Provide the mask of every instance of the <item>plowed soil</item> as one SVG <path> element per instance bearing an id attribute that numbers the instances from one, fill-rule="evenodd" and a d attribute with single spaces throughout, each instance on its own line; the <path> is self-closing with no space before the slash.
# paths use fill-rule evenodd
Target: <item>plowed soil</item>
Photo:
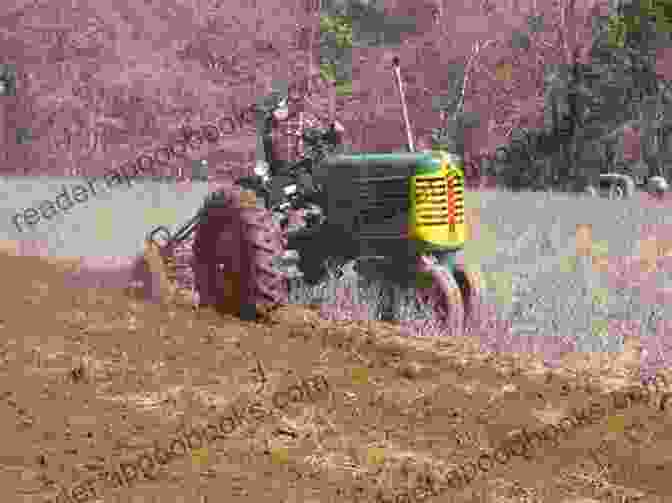
<path id="1" fill-rule="evenodd" d="M 509 502 L 665 501 L 672 492 L 672 430 L 659 406 L 661 392 L 648 403 L 625 406 L 610 393 L 636 383 L 639 362 L 638 341 L 630 339 L 626 352 L 615 355 L 570 354 L 559 369 L 544 369 L 534 355 L 489 355 L 468 337 L 401 338 L 391 323 L 326 323 L 313 309 L 290 306 L 278 309 L 257 323 L 245 323 L 208 311 L 144 303 L 121 292 L 65 288 L 59 268 L 33 257 L 1 257 L 0 261 L 4 292 L 1 327 L 0 417 L 4 428 L 0 493 L 6 502 L 69 501 L 58 491 L 102 474 L 86 493 L 75 491 L 70 501 L 191 503 L 252 502 L 406 501 Z M 528 445 L 508 439 L 524 426 L 532 433 L 590 406 L 591 402 L 604 404 L 601 414 L 594 405 L 593 422 L 567 427 L 567 432 Z M 191 442 L 192 450 L 173 443 L 174 457 L 166 453 L 181 427 L 229 424 L 221 418 L 234 407 L 241 419 L 232 432 Z M 148 453 L 167 463 L 153 466 L 146 456 L 133 481 L 132 468 L 126 466 L 127 482 L 113 473 L 121 462 L 135 460 Z M 302 391 L 289 391 L 296 382 L 313 383 Z M 459 468 L 464 477 L 460 483 L 452 470 Z M 496 458 L 478 457 L 491 452 Z"/>

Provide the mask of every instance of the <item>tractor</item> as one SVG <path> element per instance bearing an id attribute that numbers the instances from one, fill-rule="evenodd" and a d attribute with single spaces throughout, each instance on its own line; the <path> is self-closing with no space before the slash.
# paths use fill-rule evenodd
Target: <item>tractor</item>
<path id="1" fill-rule="evenodd" d="M 210 193 L 197 214 L 172 235 L 166 227 L 155 228 L 147 237 L 147 243 L 159 251 L 168 278 L 178 282 L 176 252 L 181 246 L 184 268 L 191 267 L 193 283 L 201 304 L 214 306 L 219 311 L 250 320 L 256 319 L 263 304 L 286 304 L 293 289 L 323 281 L 332 266 L 336 265 L 337 277 L 348 269 L 364 281 L 378 281 L 392 293 L 381 317 L 393 322 L 400 293 L 405 291 L 421 305 L 432 307 L 435 318 L 460 332 L 474 315 L 481 288 L 480 274 L 466 268 L 459 258 L 467 237 L 464 202 L 464 178 L 459 158 L 442 151 L 415 152 L 398 59 L 394 58 L 393 66 L 408 142 L 406 152 L 338 154 L 330 130 L 309 129 L 304 136 L 307 147 L 305 156 L 291 167 L 290 176 L 279 185 L 265 172 L 242 178 L 226 189 Z M 290 212 L 299 210 L 301 218 L 291 222 Z"/>

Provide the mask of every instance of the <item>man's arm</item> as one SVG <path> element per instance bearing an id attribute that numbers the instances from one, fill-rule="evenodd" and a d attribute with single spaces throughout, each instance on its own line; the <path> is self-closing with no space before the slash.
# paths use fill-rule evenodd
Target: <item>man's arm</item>
<path id="1" fill-rule="evenodd" d="M 256 131 L 256 146 L 255 159 L 257 163 L 261 161 L 266 161 L 266 154 L 264 146 L 264 134 L 265 118 L 263 113 L 257 111 L 255 119 Z"/>
<path id="2" fill-rule="evenodd" d="M 266 164 L 267 167 L 272 158 L 272 149 L 267 137 L 268 117 L 266 112 L 261 110 L 257 110 L 255 119 L 256 127 L 256 140 L 255 165 Z"/>
<path id="3" fill-rule="evenodd" d="M 336 96 L 336 91 L 335 82 L 330 82 L 330 85 L 326 86 L 328 89 L 328 98 L 327 113 L 314 101 L 310 97 L 306 97 L 305 100 L 306 107 L 320 122 L 324 123 L 331 128 L 335 135 L 336 140 L 339 144 L 343 144 L 346 128 L 335 118 Z M 316 100 L 320 98 L 319 96 L 315 96 Z"/>

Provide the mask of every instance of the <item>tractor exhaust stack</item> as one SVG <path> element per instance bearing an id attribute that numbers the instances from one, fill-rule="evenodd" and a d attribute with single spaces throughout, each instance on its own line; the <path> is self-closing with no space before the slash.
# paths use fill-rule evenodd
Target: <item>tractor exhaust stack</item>
<path id="1" fill-rule="evenodd" d="M 393 59 L 393 68 L 395 75 L 397 87 L 400 97 L 402 108 L 403 118 L 408 140 L 408 148 L 410 152 L 415 152 L 413 136 L 408 115 L 408 113 L 400 70 L 400 60 L 396 55 Z"/>

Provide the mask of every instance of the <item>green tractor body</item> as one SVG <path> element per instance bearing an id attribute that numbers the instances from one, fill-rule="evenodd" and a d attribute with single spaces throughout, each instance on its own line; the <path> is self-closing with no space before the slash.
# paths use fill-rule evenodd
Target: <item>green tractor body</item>
<path id="1" fill-rule="evenodd" d="M 324 194 L 321 203 L 327 218 L 318 233 L 306 235 L 303 240 L 289 240 L 289 248 L 295 249 L 304 260 L 299 269 L 305 272 L 309 284 L 324 278 L 324 268 L 310 266 L 310 256 L 322 264 L 327 257 L 337 263 L 355 263 L 358 276 L 367 284 L 374 282 L 388 287 L 390 305 L 383 308 L 383 319 L 395 319 L 400 305 L 400 296 L 414 289 L 420 303 L 431 304 L 450 325 L 450 332 L 462 330 L 466 321 L 475 314 L 475 306 L 480 296 L 482 285 L 477 271 L 466 271 L 457 256 L 463 249 L 467 235 L 464 201 L 464 175 L 458 158 L 442 151 L 402 153 L 365 153 L 329 156 L 313 169 L 313 178 Z"/>
<path id="2" fill-rule="evenodd" d="M 327 158 L 314 172 L 316 182 L 326 188 L 325 196 L 329 225 L 340 236 L 347 236 L 351 256 L 369 257 L 378 256 L 415 256 L 437 253 L 456 252 L 463 248 L 465 239 L 463 170 L 450 165 L 442 154 L 414 153 L 339 155 Z"/>

